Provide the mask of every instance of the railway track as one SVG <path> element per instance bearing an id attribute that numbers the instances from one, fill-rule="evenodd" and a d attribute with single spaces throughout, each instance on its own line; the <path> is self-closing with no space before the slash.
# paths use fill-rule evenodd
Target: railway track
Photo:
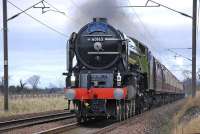
<path id="1" fill-rule="evenodd" d="M 118 127 L 127 123 L 131 120 L 135 120 L 134 123 L 140 122 L 140 119 L 146 112 L 143 113 L 139 115 L 136 115 L 126 120 L 119 122 L 113 121 L 115 120 L 111 121 L 104 120 L 95 122 L 96 121 L 92 121 L 87 124 L 83 125 L 78 124 L 77 122 L 75 123 L 65 125 L 57 127 L 47 130 L 35 133 L 34 134 L 66 134 L 64 133 L 69 134 L 79 133 L 92 134 L 104 134 L 109 132 L 113 130 Z"/>
<path id="2" fill-rule="evenodd" d="M 64 112 L 57 113 L 44 115 L 40 116 L 37 116 L 26 118 L 14 120 L 12 120 L 0 122 L 0 133 L 1 133 L 15 129 L 19 128 L 26 127 L 34 125 L 42 124 L 52 122 L 68 119 L 75 118 L 75 114 L 72 113 L 68 111 L 64 111 Z"/>
<path id="3" fill-rule="evenodd" d="M 105 134 L 113 130 L 118 127 L 128 123 L 131 121 L 129 120 L 134 120 L 135 123 L 140 122 L 140 118 L 145 114 L 143 112 L 142 114 L 136 115 L 126 120 L 120 122 L 116 122 L 112 124 L 97 130 L 97 131 L 89 133 L 87 134 Z"/>
<path id="4" fill-rule="evenodd" d="M 65 131 L 69 131 L 68 130 L 77 128 L 81 125 L 78 124 L 78 122 L 74 122 L 76 123 L 73 123 L 61 126 L 57 127 L 47 130 L 35 133 L 33 134 L 56 134 L 61 133 Z"/>
<path id="5" fill-rule="evenodd" d="M 98 133 L 99 134 L 103 133 L 114 128 L 115 128 L 116 124 L 118 127 L 119 123 L 115 121 L 111 121 L 105 120 L 95 122 L 95 120 L 93 121 L 89 121 L 89 122 L 85 124 L 81 124 L 81 125 L 77 122 L 61 126 L 57 127 L 47 130 L 35 133 L 33 134 L 70 134 L 79 133 L 94 134 Z"/>
<path id="6" fill-rule="evenodd" d="M 81 124 L 81 125 L 76 122 L 76 123 L 69 124 L 57 127 L 47 130 L 35 133 L 36 134 L 84 134 L 105 134 L 110 132 L 121 126 L 125 125 L 126 124 L 133 125 L 133 126 L 138 124 L 142 124 L 145 122 L 144 119 L 145 118 L 149 116 L 144 116 L 150 114 L 151 116 L 151 113 L 156 113 L 156 110 L 159 111 L 165 107 L 172 105 L 173 104 L 166 104 L 168 105 L 163 105 L 165 106 L 155 108 L 149 111 L 145 111 L 142 113 L 138 115 L 134 115 L 134 116 L 126 120 L 119 122 L 114 121 L 116 120 L 109 120 L 111 121 L 105 120 L 94 120 L 85 124 Z M 153 117 L 153 114 L 152 115 Z"/>

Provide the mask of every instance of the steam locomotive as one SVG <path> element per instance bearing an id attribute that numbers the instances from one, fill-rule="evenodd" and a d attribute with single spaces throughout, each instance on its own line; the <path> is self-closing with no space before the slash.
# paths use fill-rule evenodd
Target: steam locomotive
<path id="1" fill-rule="evenodd" d="M 66 82 L 65 95 L 68 100 L 73 102 L 78 122 L 85 122 L 93 118 L 105 117 L 106 118 L 114 118 L 118 120 L 123 120 L 140 113 L 145 110 L 151 109 L 153 107 L 168 103 L 184 97 L 183 84 L 162 64 L 152 55 L 150 49 L 141 42 L 132 37 L 130 37 L 113 27 L 112 25 L 108 24 L 107 19 L 103 18 L 94 18 L 92 22 L 82 27 L 78 33 L 72 33 L 67 45 L 67 72 L 65 73 L 66 77 Z"/>

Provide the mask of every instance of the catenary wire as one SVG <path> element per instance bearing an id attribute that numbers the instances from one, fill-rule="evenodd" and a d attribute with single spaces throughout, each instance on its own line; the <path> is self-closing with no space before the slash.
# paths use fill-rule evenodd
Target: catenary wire
<path id="1" fill-rule="evenodd" d="M 37 22 L 49 29 L 64 37 L 65 37 L 69 38 L 68 37 L 67 35 L 63 33 L 48 25 L 36 18 L 29 14 L 25 12 L 23 13 L 25 14 Z M 9 1 L 7 2 L 16 8 L 21 11 L 25 11 L 24 10 L 20 8 L 11 2 Z"/>
<path id="2" fill-rule="evenodd" d="M 44 2 L 54 9 L 55 9 L 55 11 L 62 13 L 62 15 L 66 16 L 65 17 L 71 21 L 73 21 L 73 23 L 77 24 L 77 26 L 81 25 L 80 20 L 78 20 L 72 17 L 61 11 L 56 7 L 52 4 L 46 0 L 43 0 Z M 71 19 L 69 19 L 69 18 L 70 18 Z"/>

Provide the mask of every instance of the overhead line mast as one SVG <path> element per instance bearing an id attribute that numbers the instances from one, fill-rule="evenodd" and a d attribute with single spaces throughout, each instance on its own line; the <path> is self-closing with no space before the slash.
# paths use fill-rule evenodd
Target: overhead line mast
<path id="1" fill-rule="evenodd" d="M 196 45 L 197 39 L 196 34 L 197 36 L 197 29 L 196 31 L 197 27 L 197 0 L 193 0 L 193 11 L 192 26 L 192 97 L 195 97 L 196 95 Z"/>
<path id="2" fill-rule="evenodd" d="M 4 84 L 4 110 L 7 111 L 8 111 L 9 107 L 8 109 L 8 36 L 7 29 L 8 31 L 7 26 L 7 0 L 3 0 L 3 38 L 4 54 L 4 80 L 3 78 Z"/>

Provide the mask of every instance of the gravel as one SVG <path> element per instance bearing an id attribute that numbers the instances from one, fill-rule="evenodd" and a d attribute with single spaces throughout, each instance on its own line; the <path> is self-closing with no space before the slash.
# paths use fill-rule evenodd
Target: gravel
<path id="1" fill-rule="evenodd" d="M 131 119 L 125 124 L 118 127 L 112 131 L 108 132 L 108 134 L 169 134 L 172 128 L 172 124 L 171 120 L 173 116 L 180 108 L 183 105 L 184 101 L 185 100 L 181 100 L 170 104 L 168 104 L 164 106 L 157 108 L 154 109 L 148 112 L 146 112 L 136 118 L 134 117 Z"/>

